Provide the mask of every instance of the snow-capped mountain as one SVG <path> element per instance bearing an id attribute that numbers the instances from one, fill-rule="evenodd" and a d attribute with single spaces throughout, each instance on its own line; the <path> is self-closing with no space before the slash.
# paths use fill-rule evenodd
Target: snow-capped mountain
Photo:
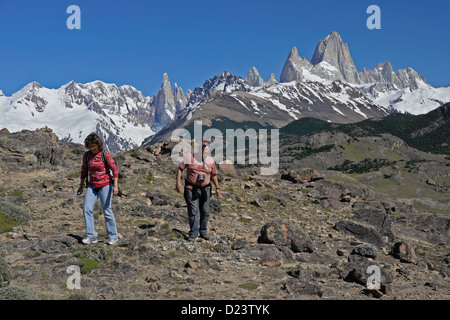
<path id="1" fill-rule="evenodd" d="M 348 45 L 344 43 L 339 34 L 334 31 L 318 43 L 312 58 L 311 62 L 299 56 L 297 48 L 293 47 L 283 68 L 280 78 L 281 82 L 299 81 L 308 83 L 313 82 L 319 82 L 326 83 L 337 80 L 343 81 L 362 93 L 375 104 L 385 108 L 415 114 L 424 114 L 436 108 L 450 100 L 450 87 L 435 88 L 428 84 L 425 78 L 411 68 L 399 69 L 396 73 L 389 62 L 380 63 L 370 71 L 365 68 L 358 72 L 351 57 Z"/>
<path id="2" fill-rule="evenodd" d="M 181 127 L 186 127 L 196 120 L 201 120 L 205 126 L 211 126 L 215 122 L 231 121 L 235 123 L 257 123 L 263 127 L 279 128 L 302 117 L 315 117 L 329 122 L 344 123 L 354 122 L 374 117 L 383 117 L 388 115 L 391 111 L 374 103 L 358 89 L 344 81 L 314 81 L 307 82 L 295 80 L 283 83 L 275 81 L 272 76 L 268 82 L 258 80 L 259 74 L 256 68 L 251 68 L 245 80 L 226 71 L 206 81 L 203 86 L 195 89 L 186 107 L 180 111 L 171 123 L 145 142 L 146 143 L 164 140 L 170 140 L 172 131 Z M 256 80 L 261 86 L 250 85 Z"/>
<path id="3" fill-rule="evenodd" d="M 172 93 L 168 76 L 164 75 L 161 89 L 156 96 L 146 97 L 134 87 L 126 85 L 119 87 L 99 81 L 82 84 L 73 81 L 56 89 L 48 89 L 36 82 L 30 83 L 10 97 L 6 97 L 2 92 L 0 96 L 0 128 L 6 128 L 12 132 L 25 129 L 32 130 L 46 126 L 52 129 L 61 140 L 83 143 L 86 136 L 91 132 L 95 132 L 102 136 L 109 150 L 113 152 L 122 151 L 140 146 L 143 140 L 171 121 L 177 110 L 185 106 L 186 99 L 182 90 L 175 85 L 175 94 Z"/>
<path id="4" fill-rule="evenodd" d="M 374 117 L 382 117 L 393 112 L 406 112 L 414 114 L 426 113 L 450 100 L 450 87 L 435 88 L 428 84 L 425 78 L 411 68 L 401 69 L 395 73 L 389 62 L 378 64 L 373 70 L 364 69 L 358 72 L 351 56 L 348 45 L 344 43 L 339 34 L 334 31 L 318 43 L 311 60 L 300 57 L 296 47 L 292 48 L 280 74 L 280 81 L 276 80 L 273 73 L 268 81 L 264 81 L 256 67 L 252 67 L 247 74 L 245 80 L 226 71 L 206 81 L 203 86 L 195 89 L 188 100 L 187 106 L 178 112 L 174 120 L 166 127 L 145 142 L 170 139 L 170 134 L 174 129 L 187 126 L 195 120 L 203 120 L 208 126 L 214 121 L 226 119 L 237 122 L 253 121 L 263 126 L 279 127 L 302 117 L 313 117 L 330 122 L 343 123 L 355 122 Z"/>
<path id="5" fill-rule="evenodd" d="M 83 143 L 86 136 L 92 132 L 96 132 L 102 136 L 109 150 L 113 152 L 138 146 L 142 142 L 142 137 L 154 134 L 148 124 L 152 111 L 150 107 L 151 99 L 142 95 L 139 91 L 130 86 L 117 87 L 113 84 L 108 84 L 98 81 L 85 84 L 74 83 L 73 81 L 56 89 L 48 89 L 36 82 L 30 83 L 10 97 L 0 97 L 0 127 L 6 128 L 10 131 L 19 131 L 25 129 L 33 130 L 46 126 L 52 129 L 61 140 Z"/>
<path id="6" fill-rule="evenodd" d="M 103 137 L 111 152 L 123 151 L 163 139 L 170 139 L 170 133 L 177 128 L 187 126 L 196 119 L 205 120 L 205 125 L 211 125 L 214 121 L 253 122 L 265 127 L 280 127 L 302 117 L 312 117 L 331 122 L 346 123 L 359 121 L 373 117 L 382 117 L 392 112 L 406 112 L 414 114 L 427 113 L 450 100 L 450 86 L 435 88 L 428 84 L 425 78 L 411 68 L 401 69 L 395 72 L 389 62 L 380 63 L 373 69 L 364 68 L 358 73 L 350 54 L 349 46 L 343 42 L 339 34 L 334 31 L 318 43 L 311 60 L 300 57 L 296 47 L 291 48 L 278 80 L 272 72 L 270 79 L 265 82 L 255 67 L 250 68 L 245 79 L 225 71 L 205 81 L 203 86 L 185 92 L 175 84 L 172 90 L 168 75 L 164 73 L 161 87 L 155 96 L 147 97 L 132 86 L 118 86 L 98 81 L 82 84 L 73 81 L 56 89 L 47 89 L 35 81 L 7 98 L 0 89 L 0 128 L 6 128 L 10 131 L 31 130 L 47 126 L 53 130 L 61 140 L 83 143 L 85 136 L 95 131 Z"/>

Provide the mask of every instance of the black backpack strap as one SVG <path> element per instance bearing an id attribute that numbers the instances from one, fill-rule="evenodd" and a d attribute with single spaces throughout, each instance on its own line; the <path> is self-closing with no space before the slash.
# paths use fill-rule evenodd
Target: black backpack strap
<path id="1" fill-rule="evenodd" d="M 85 152 L 84 156 L 84 160 L 86 167 L 86 172 L 87 170 L 86 177 L 85 181 L 86 183 L 86 187 L 88 186 L 89 176 L 89 172 L 88 161 L 91 153 L 90 149 L 89 151 Z"/>
<path id="2" fill-rule="evenodd" d="M 90 150 L 86 152 L 85 151 L 84 157 L 85 155 L 85 161 L 86 165 L 87 165 L 91 152 Z"/>
<path id="3" fill-rule="evenodd" d="M 105 166 L 106 172 L 107 174 L 111 176 L 111 174 L 108 162 L 106 156 L 107 158 L 107 151 L 104 150 L 102 153 L 102 159 Z"/>

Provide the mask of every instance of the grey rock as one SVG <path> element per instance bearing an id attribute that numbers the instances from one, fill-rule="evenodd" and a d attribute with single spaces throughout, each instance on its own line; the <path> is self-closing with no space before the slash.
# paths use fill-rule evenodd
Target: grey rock
<path id="1" fill-rule="evenodd" d="M 375 259 L 378 255 L 378 251 L 376 248 L 369 244 L 361 244 L 352 249 L 352 253 L 360 255 L 364 257 L 367 257 Z"/>
<path id="2" fill-rule="evenodd" d="M 418 261 L 417 260 L 414 249 L 412 246 L 405 242 L 396 242 L 392 248 L 391 253 L 394 257 L 399 259 L 402 262 L 410 263 L 414 264 Z"/>
<path id="3" fill-rule="evenodd" d="M 308 295 L 315 295 L 319 297 L 323 297 L 323 292 L 321 288 L 317 286 L 311 284 L 305 281 L 294 278 L 290 278 L 284 283 L 283 288 L 288 293 L 291 295 L 295 296 Z"/>
<path id="4" fill-rule="evenodd" d="M 274 221 L 266 224 L 262 227 L 258 241 L 260 243 L 265 243 L 274 244 L 278 246 L 286 246 L 294 252 L 314 252 L 314 246 L 313 242 L 309 236 L 300 230 L 288 223 L 283 222 L 279 221 Z"/>
<path id="5" fill-rule="evenodd" d="M 305 58 L 299 58 L 297 47 L 293 47 L 290 52 L 288 57 L 283 67 L 280 77 L 281 82 L 302 81 L 304 80 L 303 70 L 307 70 L 312 68 L 311 63 Z"/>
<path id="6" fill-rule="evenodd" d="M 264 81 L 262 77 L 260 75 L 256 67 L 252 67 L 248 72 L 245 81 L 245 83 L 251 86 L 260 87 L 264 87 Z"/>
<path id="7" fill-rule="evenodd" d="M 334 31 L 324 39 L 320 41 L 317 45 L 311 61 L 312 65 L 316 65 L 323 61 L 335 67 L 342 75 L 343 79 L 351 83 L 360 83 L 359 75 L 350 54 L 347 44 L 344 44 L 340 36 L 337 32 Z"/>
<path id="8" fill-rule="evenodd" d="M 264 84 L 265 87 L 269 87 L 278 83 L 278 82 L 275 77 L 275 74 L 273 73 L 271 73 L 271 75 L 268 81 L 267 80 Z"/>
<path id="9" fill-rule="evenodd" d="M 365 225 L 360 223 L 349 220 L 340 220 L 335 225 L 335 230 L 342 231 L 347 234 L 352 235 L 358 239 L 364 241 L 371 243 L 378 247 L 383 247 L 387 245 L 381 235 L 374 227 Z"/>
<path id="10" fill-rule="evenodd" d="M 171 87 L 170 81 L 168 75 L 164 72 L 163 79 L 163 83 L 160 89 L 157 94 L 153 103 L 155 110 L 154 112 L 155 116 L 155 122 L 152 127 L 152 130 L 158 131 L 168 124 L 174 117 L 176 113 L 176 105 Z"/>

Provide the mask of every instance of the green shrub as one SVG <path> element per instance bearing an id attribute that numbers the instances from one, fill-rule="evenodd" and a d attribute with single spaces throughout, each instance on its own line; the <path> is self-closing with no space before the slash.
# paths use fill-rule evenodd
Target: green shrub
<path id="1" fill-rule="evenodd" d="M 87 274 L 89 271 L 94 269 L 98 267 L 99 263 L 95 260 L 88 258 L 82 258 L 81 261 L 82 265 L 81 272 L 83 274 Z"/>
<path id="2" fill-rule="evenodd" d="M 11 203 L 0 201 L 0 233 L 5 232 L 11 231 L 15 227 L 19 225 L 24 222 L 31 220 L 31 214 L 26 210 L 18 206 Z"/>
<path id="3" fill-rule="evenodd" d="M 8 286 L 11 279 L 11 275 L 10 268 L 8 264 L 5 260 L 1 259 L 0 260 L 0 288 L 3 287 Z"/>
<path id="4" fill-rule="evenodd" d="M 28 290 L 21 287 L 15 286 L 8 286 L 10 287 L 6 287 L 0 288 L 0 300 L 39 300 L 37 296 L 32 292 Z"/>

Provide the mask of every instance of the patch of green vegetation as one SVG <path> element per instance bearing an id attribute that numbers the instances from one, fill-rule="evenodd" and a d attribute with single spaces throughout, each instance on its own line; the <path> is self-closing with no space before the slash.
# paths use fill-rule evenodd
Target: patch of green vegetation
<path id="1" fill-rule="evenodd" d="M 37 296 L 32 292 L 24 288 L 17 286 L 10 286 L 6 287 L 0 288 L 0 300 L 39 300 L 38 296 Z"/>
<path id="2" fill-rule="evenodd" d="M 1 259 L 0 260 L 0 288 L 3 287 L 8 286 L 11 279 L 11 273 L 9 265 L 5 260 Z"/>
<path id="3" fill-rule="evenodd" d="M 86 258 L 81 258 L 81 260 L 80 260 L 82 264 L 81 271 L 82 274 L 87 274 L 89 271 L 94 269 L 98 267 L 99 265 L 98 261 L 95 260 L 90 258 L 84 257 Z"/>
<path id="4" fill-rule="evenodd" d="M 274 204 L 280 205 L 284 207 L 287 205 L 287 200 L 282 196 L 274 194 L 270 194 L 269 193 L 261 195 L 261 198 L 266 201 L 270 201 L 274 202 Z"/>
<path id="5" fill-rule="evenodd" d="M 3 212 L 0 212 L 0 233 L 4 232 L 8 232 L 14 230 L 12 229 L 18 225 L 20 225 L 14 220 L 9 218 L 7 214 Z"/>
<path id="6" fill-rule="evenodd" d="M 325 145 L 317 148 L 305 147 L 288 147 L 284 150 L 285 154 L 291 156 L 297 160 L 301 160 L 307 157 L 318 153 L 327 152 L 331 151 L 335 146 L 334 144 L 329 144 L 331 145 Z M 298 150 L 299 152 L 296 151 Z"/>
<path id="7" fill-rule="evenodd" d="M 17 190 L 17 189 L 13 191 L 13 196 L 18 197 L 22 196 L 23 192 L 21 190 Z"/>
<path id="8" fill-rule="evenodd" d="M 240 284 L 239 287 L 244 289 L 251 290 L 256 290 L 258 287 L 259 286 L 255 283 L 243 283 L 245 284 Z"/>
<path id="9" fill-rule="evenodd" d="M 138 157 L 138 155 L 137 151 L 133 151 L 130 155 L 131 157 L 136 158 Z"/>
<path id="10" fill-rule="evenodd" d="M 24 209 L 16 205 L 6 202 L 0 202 L 0 233 L 5 232 L 11 231 L 15 227 L 16 227 L 25 222 L 31 220 L 31 214 Z"/>
<path id="11" fill-rule="evenodd" d="M 333 127 L 331 124 L 325 121 L 319 119 L 306 117 L 292 122 L 284 127 L 280 131 L 280 136 L 289 135 L 299 135 L 299 136 L 311 134 L 316 133 L 323 131 L 329 130 Z"/>
<path id="12" fill-rule="evenodd" d="M 369 159 L 367 158 L 362 161 L 356 163 L 350 160 L 345 160 L 342 164 L 338 165 L 328 168 L 328 170 L 332 170 L 344 172 L 350 174 L 359 174 L 377 171 L 382 168 L 388 166 L 394 165 L 396 163 L 390 161 L 386 159 Z"/>
<path id="13" fill-rule="evenodd" d="M 432 212 L 434 212 L 440 214 L 450 214 L 450 210 L 446 210 L 434 208 L 426 204 L 416 201 L 414 203 L 414 206 L 418 211 L 423 212 L 427 211 Z"/>
<path id="14" fill-rule="evenodd" d="M 341 132 L 353 137 L 376 136 L 388 133 L 398 137 L 404 141 L 411 147 L 427 152 L 450 155 L 449 141 L 450 133 L 449 116 L 450 102 L 426 114 L 417 115 L 405 114 L 392 114 L 383 118 L 369 119 L 360 122 L 347 124 L 335 124 L 312 118 L 303 118 L 292 122 L 286 126 L 280 129 L 280 136 L 289 135 L 295 135 L 302 136 L 326 131 L 331 132 Z"/>
<path id="15" fill-rule="evenodd" d="M 138 182 L 140 184 L 149 184 L 153 183 L 156 179 L 152 175 L 148 174 L 147 174 L 143 176 L 142 175 Z"/>

